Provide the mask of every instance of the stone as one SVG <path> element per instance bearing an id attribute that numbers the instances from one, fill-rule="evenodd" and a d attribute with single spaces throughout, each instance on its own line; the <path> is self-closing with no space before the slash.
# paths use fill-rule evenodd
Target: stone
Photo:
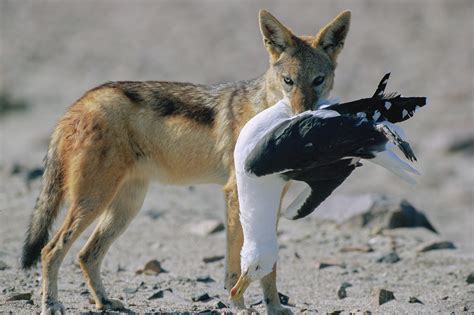
<path id="1" fill-rule="evenodd" d="M 8 301 L 12 301 L 27 300 L 31 300 L 32 294 L 30 293 L 15 293 L 11 295 L 5 300 Z"/>
<path id="2" fill-rule="evenodd" d="M 4 270 L 9 268 L 9 267 L 5 262 L 0 260 L 0 270 Z"/>
<path id="3" fill-rule="evenodd" d="M 202 276 L 204 277 L 200 277 L 196 278 L 196 281 L 198 282 L 207 283 L 211 283 L 216 281 L 209 276 Z"/>
<path id="4" fill-rule="evenodd" d="M 397 253 L 396 252 L 392 252 L 383 256 L 382 256 L 376 260 L 376 262 L 381 263 L 387 263 L 391 264 L 399 262 L 401 259 Z"/>
<path id="5" fill-rule="evenodd" d="M 335 260 L 322 260 L 316 264 L 317 269 L 325 269 L 325 268 L 337 266 L 338 267 L 344 268 L 346 267 L 345 264 L 339 261 Z"/>
<path id="6" fill-rule="evenodd" d="M 195 302 L 205 302 L 213 298 L 209 296 L 208 293 L 205 293 L 194 297 L 192 297 L 192 301 Z"/>
<path id="7" fill-rule="evenodd" d="M 343 299 L 347 297 L 347 295 L 346 288 L 351 287 L 353 286 L 351 284 L 347 282 L 343 282 L 337 291 L 337 297 L 338 295 L 339 299 Z"/>
<path id="8" fill-rule="evenodd" d="M 460 136 L 450 142 L 446 150 L 449 153 L 463 153 L 469 156 L 474 156 L 474 135 L 469 135 L 465 136 Z"/>
<path id="9" fill-rule="evenodd" d="M 172 293 L 173 292 L 171 288 L 167 288 L 167 289 L 160 290 L 154 293 L 152 296 L 148 297 L 148 300 L 152 300 L 162 298 L 164 297 L 164 293 L 167 291 Z"/>
<path id="10" fill-rule="evenodd" d="M 417 251 L 421 253 L 421 252 L 425 252 L 434 250 L 449 249 L 456 249 L 456 247 L 452 242 L 448 241 L 435 241 L 431 242 L 425 243 L 420 246 Z"/>
<path id="11" fill-rule="evenodd" d="M 409 298 L 409 303 L 414 303 L 425 304 L 417 298 L 413 296 Z"/>
<path id="12" fill-rule="evenodd" d="M 207 236 L 224 230 L 225 228 L 224 224 L 218 220 L 214 220 L 210 219 L 211 220 L 206 220 L 199 222 L 198 223 L 189 225 L 189 231 L 193 234 L 200 236 Z"/>
<path id="13" fill-rule="evenodd" d="M 288 306 L 289 304 L 289 300 L 290 298 L 286 295 L 279 292 L 278 293 L 279 299 L 281 304 L 284 305 Z"/>
<path id="14" fill-rule="evenodd" d="M 228 308 L 228 306 L 224 303 L 221 301 L 217 301 L 214 306 L 216 310 L 217 309 L 221 309 Z"/>
<path id="15" fill-rule="evenodd" d="M 203 260 L 204 263 L 211 263 L 219 261 L 225 258 L 224 256 L 220 255 L 216 256 L 204 257 Z"/>
<path id="16" fill-rule="evenodd" d="M 361 246 L 346 246 L 341 248 L 340 251 L 340 252 L 344 253 L 349 252 L 357 252 L 366 253 L 373 252 L 373 248 L 371 246 L 367 245 L 363 245 Z"/>
<path id="17" fill-rule="evenodd" d="M 152 260 L 148 262 L 147 262 L 143 270 L 138 270 L 137 269 L 136 274 L 143 274 L 141 273 L 148 275 L 156 275 L 163 272 L 166 272 L 161 266 L 160 262 L 156 260 Z"/>
<path id="18" fill-rule="evenodd" d="M 474 272 L 471 272 L 468 276 L 466 280 L 467 283 L 470 284 L 474 284 Z"/>
<path id="19" fill-rule="evenodd" d="M 371 230 L 392 229 L 406 227 L 423 227 L 437 234 L 437 232 L 424 213 L 418 210 L 407 201 L 396 197 L 391 197 L 379 194 L 351 195 L 335 194 L 318 208 L 317 219 L 333 221 L 345 228 L 367 228 Z"/>
<path id="20" fill-rule="evenodd" d="M 378 288 L 373 290 L 372 295 L 373 301 L 376 306 L 379 306 L 384 304 L 390 301 L 395 299 L 394 293 L 390 291 L 383 289 Z"/>

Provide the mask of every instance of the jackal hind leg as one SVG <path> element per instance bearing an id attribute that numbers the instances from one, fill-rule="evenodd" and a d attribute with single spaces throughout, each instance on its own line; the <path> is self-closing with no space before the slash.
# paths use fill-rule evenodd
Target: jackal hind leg
<path id="1" fill-rule="evenodd" d="M 115 185 L 100 188 L 100 198 L 96 193 L 88 195 L 93 190 L 98 187 L 89 183 L 89 187 L 84 189 L 87 185 L 83 185 L 78 189 L 79 193 L 74 197 L 65 219 L 62 225 L 55 235 L 43 249 L 41 258 L 42 264 L 42 314 L 64 314 L 64 307 L 58 301 L 58 288 L 57 284 L 59 268 L 67 252 L 73 243 L 78 237 L 102 212 L 110 201 L 115 192 Z M 117 175 L 113 177 L 118 181 Z"/>
<path id="2" fill-rule="evenodd" d="M 123 303 L 117 300 L 109 299 L 101 279 L 100 272 L 102 262 L 105 255 L 111 245 L 125 230 L 136 215 L 141 207 L 148 187 L 148 180 L 144 179 L 129 179 L 123 183 L 118 192 L 109 206 L 101 216 L 95 230 L 79 253 L 78 260 L 97 309 L 102 310 L 119 310 L 124 308 Z"/>

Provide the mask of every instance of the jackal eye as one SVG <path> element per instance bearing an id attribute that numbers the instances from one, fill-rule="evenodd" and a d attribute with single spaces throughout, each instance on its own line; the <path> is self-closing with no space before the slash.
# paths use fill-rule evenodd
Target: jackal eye
<path id="1" fill-rule="evenodd" d="M 284 76 L 283 79 L 284 83 L 290 86 L 292 86 L 294 83 L 292 79 L 286 76 Z"/>
<path id="2" fill-rule="evenodd" d="M 325 77 L 323 76 L 317 76 L 313 81 L 313 86 L 316 86 L 314 87 L 321 85 L 324 81 Z"/>

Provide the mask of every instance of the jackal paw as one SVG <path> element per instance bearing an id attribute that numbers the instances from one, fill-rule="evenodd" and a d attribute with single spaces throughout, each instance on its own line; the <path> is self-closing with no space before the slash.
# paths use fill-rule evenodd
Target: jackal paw
<path id="1" fill-rule="evenodd" d="M 267 305 L 267 314 L 272 315 L 291 315 L 294 313 L 288 308 L 284 307 L 280 305 Z"/>
<path id="2" fill-rule="evenodd" d="M 55 301 L 56 302 L 51 302 L 43 303 L 42 308 L 41 315 L 61 315 L 65 314 L 65 309 L 63 305 L 59 302 Z"/>
<path id="3" fill-rule="evenodd" d="M 103 299 L 100 304 L 96 303 L 96 306 L 99 311 L 100 310 L 104 311 L 107 310 L 122 310 L 125 308 L 124 304 L 120 301 L 113 299 Z"/>

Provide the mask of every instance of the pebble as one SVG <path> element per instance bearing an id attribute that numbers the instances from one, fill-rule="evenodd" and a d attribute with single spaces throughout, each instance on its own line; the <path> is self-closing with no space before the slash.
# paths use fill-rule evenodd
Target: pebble
<path id="1" fill-rule="evenodd" d="M 149 297 L 148 300 L 152 300 L 162 298 L 164 297 L 164 292 L 167 291 L 171 292 L 171 293 L 173 292 L 172 289 L 168 288 L 166 289 L 160 290 L 152 295 L 152 296 Z"/>
<path id="2" fill-rule="evenodd" d="M 204 263 L 210 263 L 219 261 L 225 258 L 223 257 L 225 256 L 212 256 L 210 257 L 204 257 L 203 260 Z"/>
<path id="3" fill-rule="evenodd" d="M 372 297 L 375 305 L 378 306 L 382 305 L 390 301 L 395 299 L 393 292 L 383 289 L 379 289 L 374 289 L 372 293 Z"/>
<path id="4" fill-rule="evenodd" d="M 330 267 L 337 266 L 343 268 L 345 268 L 345 264 L 342 263 L 342 262 L 334 260 L 324 260 L 319 262 L 318 262 L 316 266 L 318 269 L 322 269 Z"/>
<path id="5" fill-rule="evenodd" d="M 338 295 L 339 299 L 343 299 L 347 297 L 347 295 L 346 288 L 351 287 L 353 285 L 347 282 L 343 282 L 339 288 L 337 292 L 337 297 Z"/>
<path id="6" fill-rule="evenodd" d="M 214 306 L 217 310 L 218 309 L 228 308 L 228 306 L 224 303 L 221 301 L 217 301 Z"/>
<path id="7" fill-rule="evenodd" d="M 417 298 L 413 296 L 409 298 L 409 303 L 414 303 L 425 304 Z"/>
<path id="8" fill-rule="evenodd" d="M 3 261 L 0 260 L 0 270 L 4 270 L 8 268 L 9 268 L 7 264 Z"/>
<path id="9" fill-rule="evenodd" d="M 390 253 L 385 255 L 381 257 L 376 260 L 379 263 L 388 263 L 392 264 L 400 261 L 401 259 L 397 253 L 396 252 L 392 252 Z"/>
<path id="10" fill-rule="evenodd" d="M 5 300 L 8 301 L 12 301 L 27 300 L 31 300 L 32 294 L 30 293 L 16 293 L 11 295 Z"/>
<path id="11" fill-rule="evenodd" d="M 291 299 L 286 295 L 279 292 L 278 293 L 280 302 L 283 305 L 287 305 L 288 307 L 289 303 L 289 299 Z"/>
<path id="12" fill-rule="evenodd" d="M 434 250 L 447 249 L 456 249 L 456 247 L 452 242 L 448 241 L 433 241 L 435 242 L 431 242 L 423 244 L 419 247 L 418 252 L 425 252 Z"/>
<path id="13" fill-rule="evenodd" d="M 470 284 L 474 284 L 474 272 L 471 272 L 468 276 L 466 280 L 467 283 Z"/>
<path id="14" fill-rule="evenodd" d="M 141 274 L 143 273 L 147 275 L 156 275 L 163 272 L 166 272 L 161 266 L 160 262 L 156 260 L 152 260 L 148 262 L 147 262 L 143 270 L 138 270 L 137 269 L 136 274 Z"/>
<path id="15" fill-rule="evenodd" d="M 194 297 L 192 297 L 192 301 L 195 302 L 205 302 L 211 299 L 213 299 L 207 294 L 209 293 L 205 293 Z"/>
<path id="16" fill-rule="evenodd" d="M 216 281 L 209 276 L 202 276 L 204 277 L 200 277 L 196 278 L 197 283 L 198 282 L 209 283 L 215 282 Z"/>
<path id="17" fill-rule="evenodd" d="M 371 246 L 367 245 L 363 246 L 346 246 L 341 248 L 340 251 L 341 252 L 345 253 L 346 252 L 359 252 L 366 253 L 373 252 L 373 248 Z"/>
<path id="18" fill-rule="evenodd" d="M 189 226 L 190 233 L 200 236 L 207 236 L 224 230 L 225 228 L 224 224 L 220 221 L 216 220 L 209 219 L 211 220 L 205 220 Z"/>

